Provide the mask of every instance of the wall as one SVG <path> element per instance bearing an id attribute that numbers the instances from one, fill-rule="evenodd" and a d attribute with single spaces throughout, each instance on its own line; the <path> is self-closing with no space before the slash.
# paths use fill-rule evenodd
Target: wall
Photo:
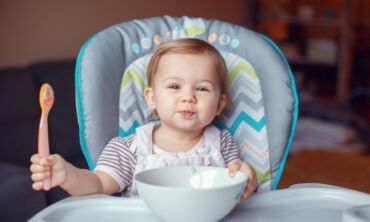
<path id="1" fill-rule="evenodd" d="M 231 4 L 229 0 L 183 0 L 179 1 L 171 0 L 70 0 L 57 1 L 39 0 L 18 0 L 8 1 L 0 0 L 0 68 L 24 65 L 37 61 L 52 60 L 67 58 L 75 58 L 81 46 L 90 36 L 99 31 L 114 24 L 137 18 L 143 18 L 164 15 L 183 16 L 181 15 L 195 16 L 207 18 L 215 18 L 241 25 L 245 25 L 247 18 L 246 11 L 247 5 L 245 0 L 233 0 Z"/>

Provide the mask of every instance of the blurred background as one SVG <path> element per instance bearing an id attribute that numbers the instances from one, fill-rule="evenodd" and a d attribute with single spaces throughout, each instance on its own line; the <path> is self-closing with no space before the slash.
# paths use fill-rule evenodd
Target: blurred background
<path id="1" fill-rule="evenodd" d="M 294 72 L 300 100 L 300 114 L 295 138 L 279 188 L 286 188 L 293 184 L 311 182 L 326 183 L 358 190 L 370 193 L 370 12 L 370 0 L 204 0 L 200 1 L 192 0 L 183 1 L 161 0 L 152 1 L 138 0 L 70 0 L 58 1 L 36 0 L 31 1 L 21 0 L 6 1 L 0 0 L 0 168 L 0 216 L 8 221 L 24 221 L 45 207 L 67 196 L 67 194 L 58 188 L 48 192 L 32 192 L 28 169 L 30 156 L 36 152 L 38 123 L 40 115 L 38 100 L 38 90 L 43 82 L 48 82 L 53 86 L 56 93 L 56 102 L 50 115 L 49 126 L 52 151 L 62 154 L 67 160 L 80 167 L 87 167 L 79 147 L 78 131 L 74 95 L 74 70 L 76 57 L 82 45 L 94 34 L 112 25 L 130 20 L 164 15 L 201 17 L 211 19 L 218 19 L 246 27 L 266 35 L 274 40 L 280 47 L 287 58 Z M 21 204 L 28 206 L 16 215 L 9 213 Z M 11 199 L 15 201 L 3 201 Z"/>
<path id="2" fill-rule="evenodd" d="M 297 85 L 300 102 L 300 114 L 294 141 L 280 185 L 281 189 L 295 183 L 315 182 L 332 184 L 364 191 L 370 193 L 370 133 L 369 129 L 370 117 L 370 17 L 370 1 L 361 0 L 258 0 L 254 1 L 255 9 L 252 25 L 255 30 L 272 38 L 280 47 L 292 67 Z"/>

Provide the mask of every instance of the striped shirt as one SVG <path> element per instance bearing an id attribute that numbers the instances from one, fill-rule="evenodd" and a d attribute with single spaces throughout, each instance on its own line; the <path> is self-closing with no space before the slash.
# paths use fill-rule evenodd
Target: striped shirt
<path id="1" fill-rule="evenodd" d="M 135 134 L 125 137 L 116 137 L 111 140 L 106 146 L 102 152 L 97 162 L 95 170 L 99 170 L 104 172 L 113 177 L 120 186 L 121 190 L 131 187 L 137 161 L 137 154 L 136 149 L 132 149 L 131 145 L 136 136 Z M 220 151 L 226 165 L 229 165 L 233 161 L 239 159 L 239 153 L 238 149 L 229 132 L 225 130 L 221 130 L 220 139 L 221 143 L 220 145 L 221 149 Z"/>

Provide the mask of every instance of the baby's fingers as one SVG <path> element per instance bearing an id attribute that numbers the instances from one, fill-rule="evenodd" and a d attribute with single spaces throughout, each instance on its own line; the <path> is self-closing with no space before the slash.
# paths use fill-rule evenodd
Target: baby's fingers
<path id="1" fill-rule="evenodd" d="M 31 164 L 30 167 L 30 171 L 33 173 L 42 173 L 50 170 L 50 167 L 48 166 L 46 166 L 38 164 Z"/>
<path id="2" fill-rule="evenodd" d="M 30 159 L 31 163 L 40 163 L 40 158 L 38 154 L 33 154 L 35 155 L 32 155 Z"/>
<path id="3" fill-rule="evenodd" d="M 238 161 L 234 161 L 229 167 L 229 176 L 233 177 L 240 169 L 241 165 L 242 164 Z"/>
<path id="4" fill-rule="evenodd" d="M 35 154 L 31 156 L 31 163 L 36 164 L 47 166 L 48 166 L 52 165 L 52 161 L 49 158 L 49 156 L 45 158 L 41 157 L 37 154 Z"/>
<path id="5" fill-rule="evenodd" d="M 42 190 L 43 188 L 43 182 L 41 181 L 37 181 L 39 182 L 35 182 L 32 184 L 32 188 L 35 190 Z"/>
<path id="6" fill-rule="evenodd" d="M 34 173 L 31 175 L 31 179 L 35 182 L 43 181 L 44 180 L 50 177 L 50 173 L 49 172 L 46 172 L 42 173 Z"/>
<path id="7" fill-rule="evenodd" d="M 254 184 L 248 184 L 241 198 L 241 201 L 244 201 L 248 197 L 255 192 L 256 188 L 256 185 Z"/>

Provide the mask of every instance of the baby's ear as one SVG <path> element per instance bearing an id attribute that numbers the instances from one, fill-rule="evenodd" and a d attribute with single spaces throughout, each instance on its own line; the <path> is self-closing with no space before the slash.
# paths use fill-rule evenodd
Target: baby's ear
<path id="1" fill-rule="evenodd" d="M 218 105 L 216 114 L 217 116 L 221 114 L 225 106 L 227 101 L 226 100 L 226 95 L 224 94 L 223 93 L 220 97 L 219 103 Z"/>
<path id="2" fill-rule="evenodd" d="M 155 109 L 156 108 L 155 103 L 155 98 L 153 89 L 149 87 L 145 88 L 144 92 L 144 96 L 147 103 L 151 109 Z"/>

